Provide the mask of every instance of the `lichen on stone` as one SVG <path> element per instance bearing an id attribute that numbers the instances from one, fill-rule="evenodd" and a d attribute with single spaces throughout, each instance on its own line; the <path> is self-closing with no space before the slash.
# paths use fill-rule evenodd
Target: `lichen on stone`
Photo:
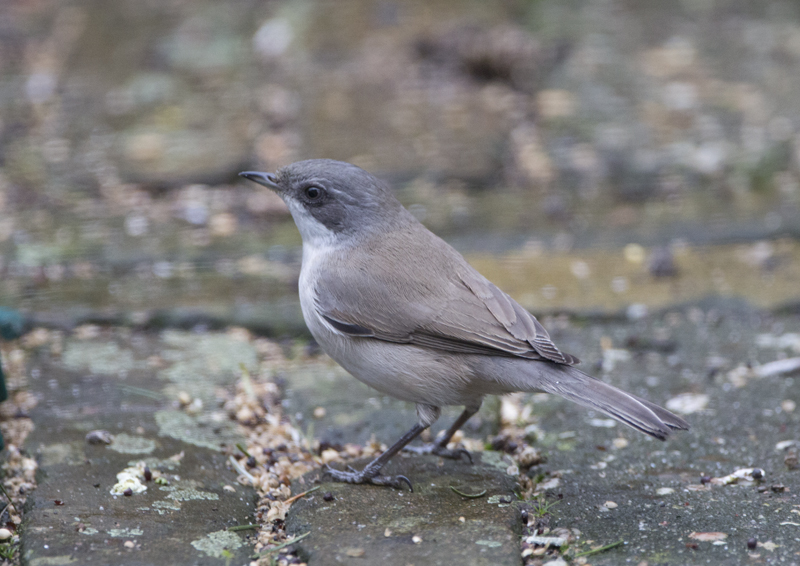
<path id="1" fill-rule="evenodd" d="M 134 436 L 124 433 L 120 433 L 115 436 L 113 443 L 108 446 L 108 448 L 117 452 L 125 454 L 150 454 L 156 447 L 156 441 L 138 436 Z"/>
<path id="2" fill-rule="evenodd" d="M 225 551 L 231 551 L 243 546 L 241 539 L 237 534 L 226 530 L 222 530 L 209 533 L 205 537 L 191 542 L 193 547 L 209 556 L 219 558 L 224 557 Z"/>

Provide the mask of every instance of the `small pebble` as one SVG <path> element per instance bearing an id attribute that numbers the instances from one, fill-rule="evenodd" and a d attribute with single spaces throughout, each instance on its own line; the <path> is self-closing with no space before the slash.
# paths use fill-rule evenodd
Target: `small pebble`
<path id="1" fill-rule="evenodd" d="M 362 548 L 348 548 L 346 549 L 345 550 L 345 554 L 350 557 L 363 557 L 366 551 Z"/>
<path id="2" fill-rule="evenodd" d="M 323 496 L 324 501 L 329 502 L 334 500 L 335 499 L 332 493 L 330 492 L 326 492 Z"/>
<path id="3" fill-rule="evenodd" d="M 192 398 L 189 394 L 188 392 L 182 391 L 178 393 L 178 401 L 182 407 L 188 405 L 192 402 Z"/>
<path id="4" fill-rule="evenodd" d="M 133 549 L 135 547 L 135 543 L 134 542 L 129 540 L 124 543 L 124 547 L 129 549 Z"/>
<path id="5" fill-rule="evenodd" d="M 384 537 L 391 537 L 392 533 L 391 529 L 387 527 L 384 532 Z"/>
<path id="6" fill-rule="evenodd" d="M 420 544 L 423 540 L 420 536 L 416 535 L 412 536 L 412 542 L 415 544 Z"/>
<path id="7" fill-rule="evenodd" d="M 313 412 L 313 415 L 315 419 L 321 419 L 325 417 L 326 415 L 326 409 L 323 407 L 316 407 Z"/>
<path id="8" fill-rule="evenodd" d="M 618 507 L 618 504 L 612 501 L 608 501 L 604 503 L 604 506 L 609 509 L 613 509 Z"/>
<path id="9" fill-rule="evenodd" d="M 458 520 L 460 521 L 458 522 L 465 523 L 465 517 L 461 516 L 460 516 Z"/>
<path id="10" fill-rule="evenodd" d="M 779 493 L 788 491 L 787 487 L 781 484 L 776 484 L 771 486 L 771 490 L 775 493 Z"/>
<path id="11" fill-rule="evenodd" d="M 748 549 L 752 550 L 756 549 L 757 545 L 757 538 L 753 537 L 753 538 L 748 539 L 747 544 Z"/>
<path id="12" fill-rule="evenodd" d="M 114 435 L 109 432 L 105 430 L 95 430 L 88 433 L 85 438 L 86 442 L 93 445 L 106 444 L 111 444 L 114 440 Z"/>
<path id="13" fill-rule="evenodd" d="M 4 528 L 0 528 L 0 541 L 4 541 L 9 539 L 12 535 L 12 532 L 8 529 Z"/>
<path id="14" fill-rule="evenodd" d="M 798 452 L 796 448 L 792 448 L 788 450 L 787 454 L 784 459 L 784 463 L 789 470 L 794 470 L 800 468 L 800 461 L 798 457 Z"/>

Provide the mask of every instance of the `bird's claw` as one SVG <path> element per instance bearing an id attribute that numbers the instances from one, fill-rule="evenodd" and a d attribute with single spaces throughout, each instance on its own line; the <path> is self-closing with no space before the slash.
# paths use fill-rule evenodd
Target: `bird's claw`
<path id="1" fill-rule="evenodd" d="M 458 460 L 463 455 L 469 460 L 470 464 L 474 463 L 470 452 L 463 448 L 452 450 L 445 447 L 437 443 L 429 443 L 422 446 L 407 446 L 403 448 L 403 450 L 417 454 L 433 454 L 445 458 Z"/>
<path id="2" fill-rule="evenodd" d="M 386 486 L 401 489 L 403 484 L 407 485 L 412 493 L 413 491 L 413 486 L 410 480 L 403 475 L 391 476 L 378 475 L 378 470 L 371 471 L 369 466 L 360 472 L 347 465 L 349 471 L 337 470 L 327 465 L 323 472 L 330 476 L 335 481 L 356 484 L 363 484 L 367 483 L 379 486 Z"/>

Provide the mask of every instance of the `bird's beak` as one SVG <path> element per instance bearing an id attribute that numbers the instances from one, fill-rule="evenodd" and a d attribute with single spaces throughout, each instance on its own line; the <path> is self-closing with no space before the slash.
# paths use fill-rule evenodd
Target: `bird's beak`
<path id="1" fill-rule="evenodd" d="M 277 176 L 273 173 L 267 173 L 251 171 L 239 172 L 239 176 L 240 176 L 274 190 L 279 190 L 279 186 L 277 183 Z"/>

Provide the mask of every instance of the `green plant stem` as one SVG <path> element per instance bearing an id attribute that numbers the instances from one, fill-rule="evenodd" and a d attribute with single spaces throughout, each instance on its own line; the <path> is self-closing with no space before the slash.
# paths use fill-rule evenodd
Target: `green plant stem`
<path id="1" fill-rule="evenodd" d="M 579 553 L 575 555 L 575 558 L 589 556 L 603 552 L 619 546 L 624 544 L 624 540 L 619 540 L 619 541 L 591 550 Z"/>

